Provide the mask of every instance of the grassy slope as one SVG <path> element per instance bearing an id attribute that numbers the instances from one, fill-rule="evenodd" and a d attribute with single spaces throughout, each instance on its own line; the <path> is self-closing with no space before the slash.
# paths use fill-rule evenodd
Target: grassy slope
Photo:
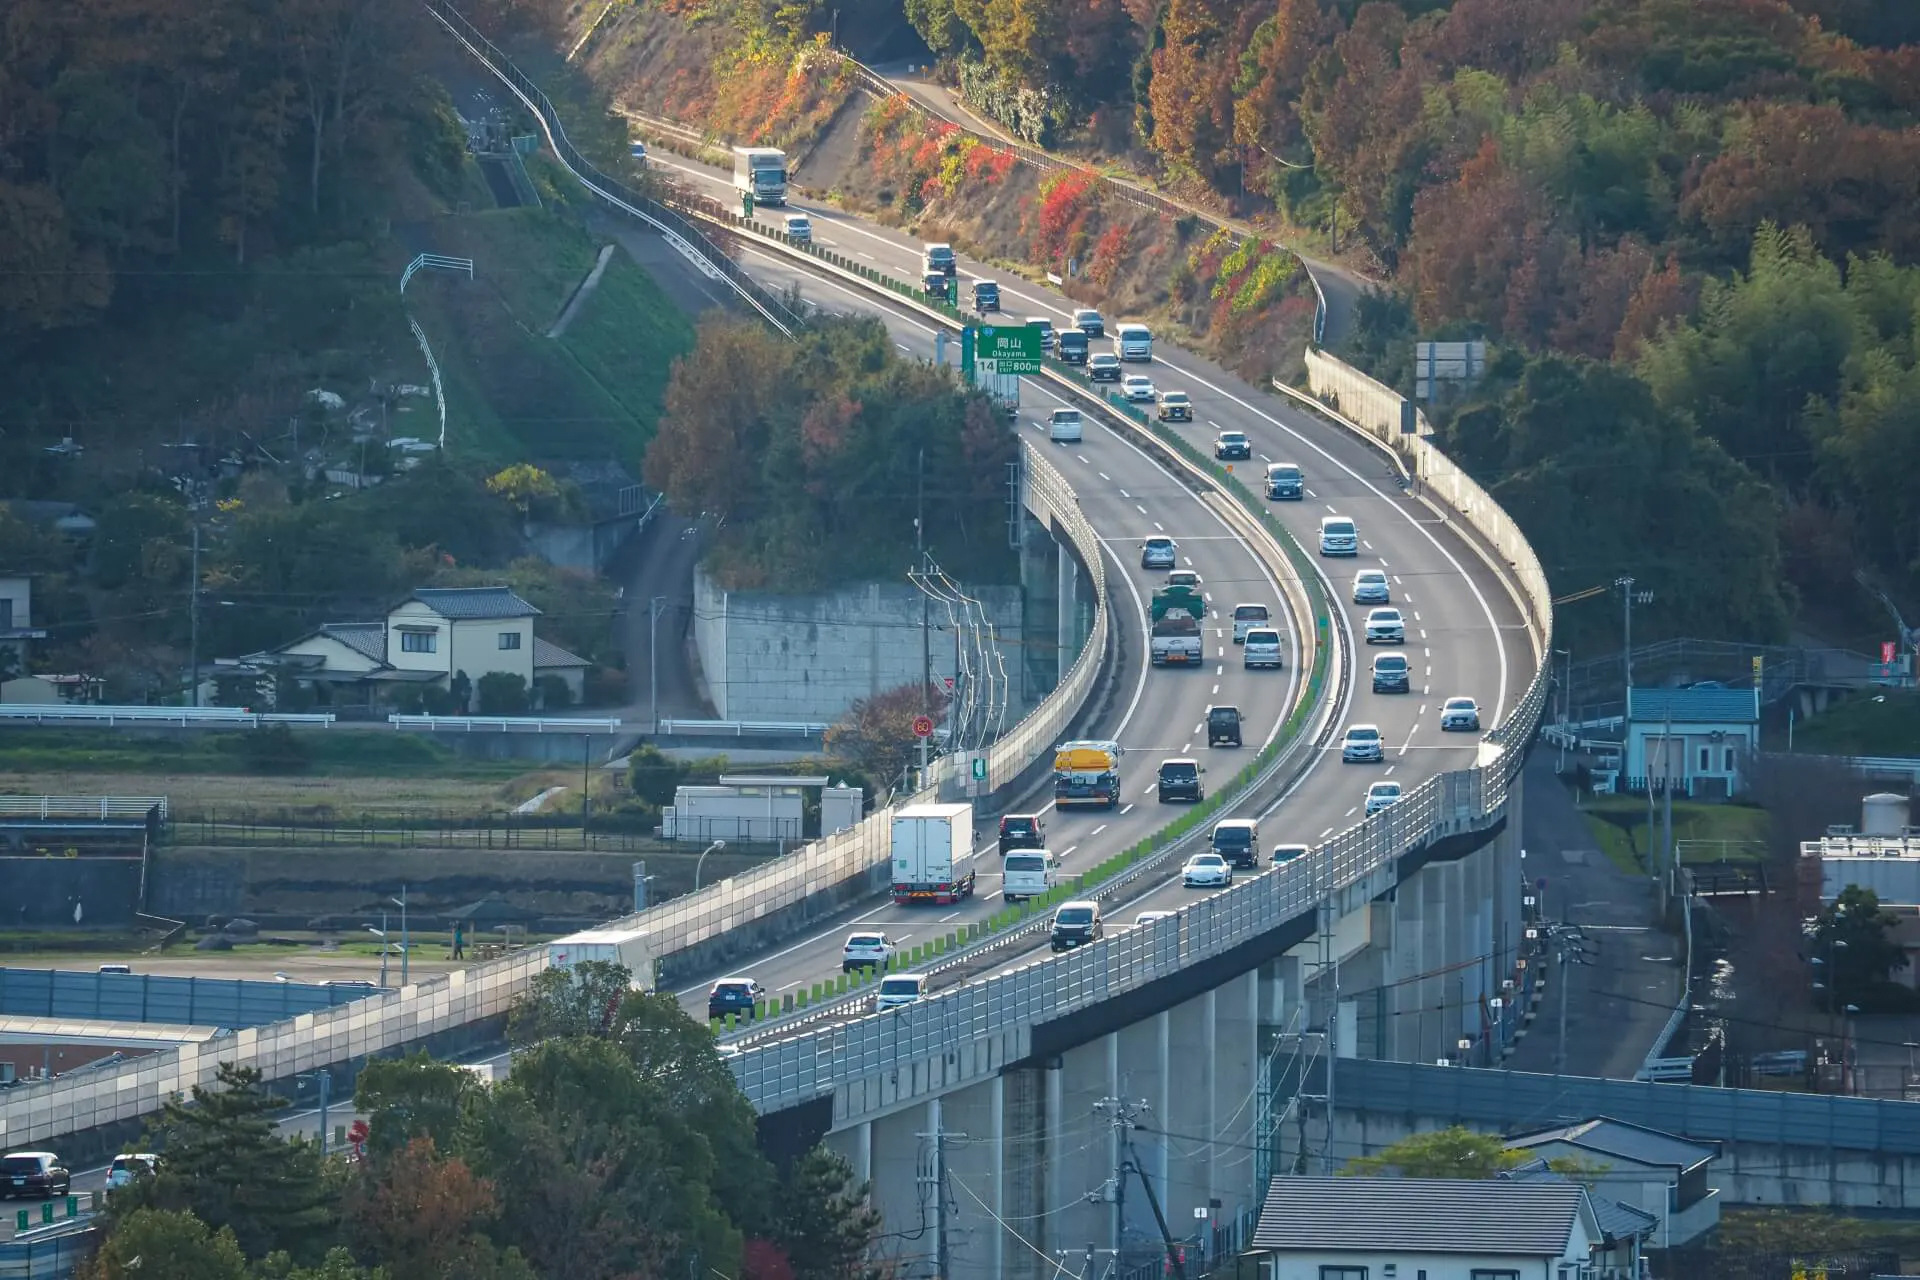
<path id="1" fill-rule="evenodd" d="M 1795 728 L 1795 751 L 1853 756 L 1920 757 L 1920 691 L 1888 691 L 1883 694 L 1855 697 L 1810 720 L 1800 720 Z"/>
<path id="2" fill-rule="evenodd" d="M 1738 861 L 1762 860 L 1771 830 L 1771 817 L 1763 810 L 1740 805 L 1695 803 L 1676 800 L 1673 806 L 1673 833 L 1676 844 L 1692 840 L 1733 842 L 1726 847 L 1728 859 Z M 1612 862 L 1631 874 L 1646 874 L 1641 862 L 1647 848 L 1645 797 L 1601 797 L 1583 804 L 1583 812 L 1598 844 Z M 1689 864 L 1718 862 L 1722 849 L 1709 848 L 1690 852 L 1683 849 L 1683 861 Z M 1664 814 L 1656 804 L 1654 838 L 1661 838 Z"/>

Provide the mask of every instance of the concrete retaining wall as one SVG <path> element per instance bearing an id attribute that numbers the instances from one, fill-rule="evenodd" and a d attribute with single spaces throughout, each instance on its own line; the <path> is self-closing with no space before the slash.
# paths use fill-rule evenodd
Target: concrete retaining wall
<path id="1" fill-rule="evenodd" d="M 0 857 L 0 927 L 41 929 L 76 925 L 118 927 L 132 925 L 138 905 L 141 869 L 140 859 L 57 857 Z"/>
<path id="2" fill-rule="evenodd" d="M 859 699 L 920 680 L 922 673 L 922 594 L 910 584 L 870 583 L 812 597 L 726 591 L 702 570 L 696 572 L 693 627 L 702 673 L 721 719 L 832 722 Z M 982 602 L 999 638 L 999 652 L 1016 699 L 1020 683 L 1021 592 L 1017 586 L 968 587 Z M 955 634 L 944 605 L 932 605 L 932 671 L 936 680 L 956 675 Z M 1005 724 L 1013 725 L 1025 708 L 1009 705 Z M 963 624 L 961 642 L 970 643 Z"/>

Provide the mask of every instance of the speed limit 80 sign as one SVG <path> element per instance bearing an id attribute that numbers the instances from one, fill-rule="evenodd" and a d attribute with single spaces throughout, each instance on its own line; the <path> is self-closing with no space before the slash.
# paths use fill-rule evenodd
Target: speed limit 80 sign
<path id="1" fill-rule="evenodd" d="M 912 723 L 912 732 L 916 738 L 930 738 L 934 732 L 934 722 L 931 717 L 924 715 L 916 716 Z"/>

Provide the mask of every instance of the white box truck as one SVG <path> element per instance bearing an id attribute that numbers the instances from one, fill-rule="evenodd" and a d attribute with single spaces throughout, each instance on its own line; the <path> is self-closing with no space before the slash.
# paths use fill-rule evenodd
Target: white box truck
<path id="1" fill-rule="evenodd" d="M 785 206 L 788 178 L 787 159 L 783 151 L 775 148 L 753 147 L 734 147 L 734 186 L 738 193 L 751 193 L 756 205 Z"/>
<path id="2" fill-rule="evenodd" d="M 647 931 L 628 929 L 602 929 L 585 931 L 548 942 L 548 960 L 551 968 L 568 969 L 579 963 L 593 961 L 611 963 L 626 967 L 631 973 L 631 984 L 635 990 L 650 991 L 654 989 L 654 954 Z"/>
<path id="3" fill-rule="evenodd" d="M 892 869 L 892 898 L 897 903 L 929 902 L 945 905 L 970 897 L 974 891 L 975 869 L 973 806 L 967 803 L 906 806 L 895 812 L 891 836 Z"/>

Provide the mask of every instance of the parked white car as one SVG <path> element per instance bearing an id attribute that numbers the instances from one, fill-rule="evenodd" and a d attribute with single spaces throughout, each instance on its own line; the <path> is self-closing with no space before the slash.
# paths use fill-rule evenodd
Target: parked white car
<path id="1" fill-rule="evenodd" d="M 1401 798 L 1401 785 L 1397 782 L 1383 781 L 1371 784 L 1366 794 L 1365 809 L 1366 816 L 1371 816 L 1398 802 Z"/>
<path id="2" fill-rule="evenodd" d="M 922 975 L 894 975 L 883 979 L 874 998 L 874 1009 L 878 1012 L 919 1002 L 925 998 L 927 979 Z"/>
<path id="3" fill-rule="evenodd" d="M 1187 860 L 1182 870 L 1182 882 L 1184 887 L 1223 887 L 1232 885 L 1233 869 L 1222 856 L 1216 853 L 1205 852 L 1194 855 Z"/>
<path id="4" fill-rule="evenodd" d="M 1342 763 L 1355 763 L 1378 762 L 1384 760 L 1384 741 L 1378 726 L 1370 724 L 1354 724 L 1347 729 L 1342 746 Z"/>
<path id="5" fill-rule="evenodd" d="M 892 960 L 896 950 L 895 944 L 881 931 L 859 931 L 849 935 L 843 947 L 843 972 L 851 972 L 860 968 L 885 969 Z"/>

